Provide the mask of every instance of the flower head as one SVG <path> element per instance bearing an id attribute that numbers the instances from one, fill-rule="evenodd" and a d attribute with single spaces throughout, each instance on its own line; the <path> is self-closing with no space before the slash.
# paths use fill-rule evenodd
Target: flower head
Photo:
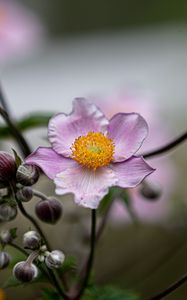
<path id="1" fill-rule="evenodd" d="M 138 217 L 146 222 L 156 222 L 165 221 L 167 216 L 169 216 L 171 209 L 171 198 L 179 176 L 177 169 L 170 156 L 159 157 L 148 160 L 150 163 L 154 162 L 154 167 L 158 170 L 149 176 L 143 186 L 139 186 L 128 191 L 130 198 L 131 198 L 133 207 Z M 108 118 L 119 111 L 124 112 L 138 111 L 141 115 L 145 117 L 149 125 L 149 135 L 146 139 L 141 148 L 135 155 L 141 155 L 144 151 L 144 153 L 160 147 L 164 145 L 166 141 L 172 138 L 170 129 L 161 117 L 162 115 L 160 109 L 159 102 L 151 96 L 147 96 L 145 92 L 141 93 L 137 91 L 133 91 L 126 89 L 128 90 L 123 90 L 106 98 L 98 99 L 98 97 L 94 99 L 99 107 L 103 110 Z M 125 222 L 129 222 L 131 220 L 124 204 L 120 199 L 116 199 L 113 203 L 110 216 L 110 220 L 116 225 L 121 225 Z M 158 201 L 145 201 L 145 183 L 148 188 L 157 189 L 157 196 L 159 192 L 160 194 Z"/>
<path id="2" fill-rule="evenodd" d="M 26 159 L 26 164 L 33 164 L 39 166 L 49 178 L 53 179 L 56 185 L 56 194 L 74 193 L 76 204 L 94 209 L 98 207 L 100 201 L 108 192 L 109 187 L 114 186 L 119 186 L 125 188 L 131 188 L 137 186 L 143 179 L 154 171 L 144 160 L 141 156 L 133 156 L 141 146 L 148 133 L 148 125 L 141 115 L 134 113 L 119 113 L 115 115 L 109 121 L 96 106 L 85 99 L 78 98 L 74 101 L 72 114 L 68 115 L 62 113 L 58 114 L 51 118 L 48 129 L 48 134 L 52 147 L 50 148 L 40 147 Z"/>

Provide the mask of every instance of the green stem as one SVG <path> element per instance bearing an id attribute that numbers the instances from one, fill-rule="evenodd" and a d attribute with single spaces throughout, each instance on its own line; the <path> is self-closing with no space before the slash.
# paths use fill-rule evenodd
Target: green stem
<path id="1" fill-rule="evenodd" d="M 90 248 L 89 258 L 88 259 L 85 272 L 85 276 L 82 283 L 81 287 L 78 293 L 74 299 L 75 300 L 81 299 L 80 298 L 84 292 L 86 287 L 87 287 L 89 281 L 90 275 L 92 269 L 94 258 L 95 247 L 96 237 L 96 210 L 94 209 L 92 209 L 92 213 L 91 228 Z"/>

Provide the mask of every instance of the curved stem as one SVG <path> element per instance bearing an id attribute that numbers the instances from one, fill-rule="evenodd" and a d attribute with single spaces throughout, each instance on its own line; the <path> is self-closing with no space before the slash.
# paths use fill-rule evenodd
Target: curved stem
<path id="1" fill-rule="evenodd" d="M 1 107 L 0 108 L 0 114 L 8 126 L 10 131 L 18 144 L 24 156 L 27 157 L 31 152 L 31 150 L 25 139 L 21 133 L 17 128 L 13 121 L 11 120 L 7 112 Z"/>
<path id="2" fill-rule="evenodd" d="M 84 292 L 85 288 L 87 287 L 90 276 L 91 271 L 93 264 L 95 248 L 96 228 L 96 210 L 94 209 L 92 209 L 92 213 L 91 228 L 90 248 L 89 258 L 88 259 L 85 272 L 85 276 L 83 280 L 82 285 L 78 293 L 74 299 L 75 300 L 81 299 L 80 298 Z"/>
<path id="3" fill-rule="evenodd" d="M 46 200 L 47 198 L 48 197 L 44 194 L 38 191 L 33 189 L 33 195 L 41 199 L 42 200 Z"/>
<path id="4" fill-rule="evenodd" d="M 184 275 L 178 280 L 172 284 L 167 288 L 163 291 L 156 295 L 148 299 L 149 300 L 158 300 L 162 299 L 173 292 L 183 284 L 187 281 L 187 274 Z"/>
<path id="5" fill-rule="evenodd" d="M 5 98 L 1 85 L 0 86 L 0 102 L 3 109 L 6 110 L 6 111 L 9 115 L 9 111 L 6 99 Z"/>
<path id="6" fill-rule="evenodd" d="M 12 243 L 7 244 L 9 245 L 16 249 L 22 253 L 26 256 L 28 257 L 29 255 L 29 253 L 22 248 L 16 244 L 11 242 Z"/>
<path id="7" fill-rule="evenodd" d="M 37 230 L 40 235 L 41 236 L 49 251 L 51 251 L 51 249 L 48 241 L 39 225 L 35 219 L 29 214 L 27 212 L 24 207 L 22 203 L 16 199 L 17 201 L 18 206 L 21 212 L 27 219 L 31 221 L 31 222 Z"/>
<path id="8" fill-rule="evenodd" d="M 159 155 L 173 149 L 174 148 L 187 139 L 187 132 L 185 132 L 185 133 L 178 137 L 174 140 L 164 146 L 152 151 L 145 153 L 144 153 L 141 155 L 145 158 L 151 158 L 151 157 Z"/>

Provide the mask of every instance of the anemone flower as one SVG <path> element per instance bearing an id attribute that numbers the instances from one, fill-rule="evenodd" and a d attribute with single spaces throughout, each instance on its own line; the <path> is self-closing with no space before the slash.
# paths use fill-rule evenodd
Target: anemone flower
<path id="1" fill-rule="evenodd" d="M 161 116 L 159 102 L 151 96 L 147 96 L 145 92 L 141 93 L 129 91 L 130 90 L 123 90 L 119 93 L 102 99 L 97 96 L 92 99 L 104 112 L 108 118 L 109 118 L 118 111 L 125 112 L 130 112 L 135 110 L 141 114 L 145 118 L 149 125 L 149 135 L 140 149 L 135 155 L 142 155 L 140 154 L 158 148 L 166 143 L 172 137 L 168 126 Z M 166 219 L 171 210 L 171 196 L 175 188 L 178 175 L 176 168 L 172 160 L 169 156 L 161 156 L 148 160 L 153 164 L 156 169 L 145 181 L 152 186 L 156 185 L 161 187 L 161 194 L 158 200 L 152 201 L 147 201 L 140 192 L 140 186 L 127 190 L 132 201 L 132 204 L 137 216 L 146 222 L 159 222 Z M 110 216 L 110 219 L 114 225 L 119 225 L 131 220 L 125 206 L 120 199 L 116 199 L 113 203 Z"/>
<path id="2" fill-rule="evenodd" d="M 118 186 L 124 188 L 132 188 L 138 185 L 143 179 L 155 170 L 144 161 L 143 156 L 135 156 L 135 154 L 141 146 L 148 133 L 148 125 L 142 116 L 136 113 L 119 113 L 114 115 L 109 121 L 96 106 L 85 99 L 81 98 L 74 99 L 72 114 L 67 115 L 61 112 L 50 119 L 48 129 L 48 135 L 52 148 L 40 147 L 26 159 L 26 164 L 34 164 L 40 167 L 49 178 L 53 179 L 56 186 L 56 193 L 60 195 L 73 192 L 75 201 L 79 205 L 93 209 L 97 208 L 101 200 L 108 192 L 109 187 L 114 186 Z"/>

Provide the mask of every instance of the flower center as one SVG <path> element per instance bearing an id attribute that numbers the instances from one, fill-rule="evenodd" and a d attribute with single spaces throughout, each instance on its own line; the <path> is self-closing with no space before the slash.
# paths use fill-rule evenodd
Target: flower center
<path id="1" fill-rule="evenodd" d="M 72 158 L 82 165 L 95 170 L 99 167 L 102 167 L 108 165 L 113 158 L 114 150 L 115 146 L 112 140 L 110 139 L 102 133 L 100 132 L 89 132 L 87 135 L 81 136 L 76 139 L 75 140 L 71 147 L 72 153 Z"/>

